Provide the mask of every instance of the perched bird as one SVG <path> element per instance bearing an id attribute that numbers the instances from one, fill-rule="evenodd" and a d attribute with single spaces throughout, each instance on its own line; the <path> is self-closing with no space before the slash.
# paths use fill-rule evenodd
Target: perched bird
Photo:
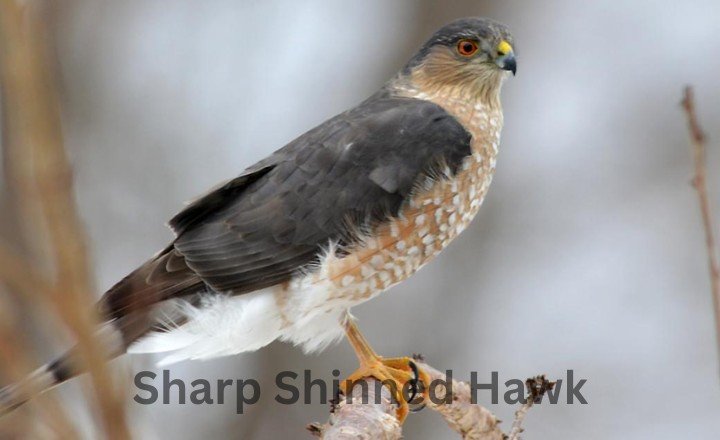
<path id="1" fill-rule="evenodd" d="M 482 204 L 494 173 L 503 117 L 500 100 L 501 87 L 508 74 L 517 70 L 512 37 L 505 25 L 485 18 L 458 19 L 437 31 L 396 75 L 367 100 L 317 126 L 182 210 L 168 222 L 177 237 L 164 249 L 107 291 L 97 305 L 104 323 L 97 333 L 111 358 L 126 352 L 167 352 L 164 364 L 190 359 L 205 359 L 257 350 L 277 339 L 302 346 L 307 352 L 321 350 L 345 334 L 356 351 L 361 366 L 349 379 L 371 376 L 403 384 L 428 378 L 406 357 L 388 359 L 375 355 L 348 313 L 351 307 L 370 299 L 410 276 L 433 258 L 466 228 Z M 82 372 L 76 348 L 41 368 L 21 382 L 0 390 L 0 415 L 37 394 Z M 405 419 L 408 409 L 407 401 L 398 393 L 398 418 Z"/>

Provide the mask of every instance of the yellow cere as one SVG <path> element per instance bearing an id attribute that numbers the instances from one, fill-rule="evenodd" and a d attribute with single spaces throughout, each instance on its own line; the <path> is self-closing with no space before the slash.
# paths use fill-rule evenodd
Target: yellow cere
<path id="1" fill-rule="evenodd" d="M 506 41 L 504 40 L 499 43 L 499 44 L 497 48 L 498 52 L 500 53 L 504 56 L 513 51 L 513 50 L 512 46 Z"/>

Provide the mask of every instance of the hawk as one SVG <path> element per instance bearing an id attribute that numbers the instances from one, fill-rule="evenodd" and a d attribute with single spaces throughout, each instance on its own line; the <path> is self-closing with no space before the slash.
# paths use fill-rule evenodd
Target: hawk
<path id="1" fill-rule="evenodd" d="M 481 206 L 494 173 L 503 118 L 500 99 L 501 86 L 509 73 L 517 71 L 512 37 L 506 26 L 486 18 L 460 19 L 438 30 L 396 75 L 364 102 L 322 123 L 182 210 L 168 222 L 177 237 L 165 248 L 115 285 L 100 300 L 97 307 L 105 324 L 97 332 L 111 358 L 126 352 L 167 352 L 162 364 L 191 359 L 205 359 L 257 350 L 277 339 L 301 346 L 308 352 L 321 350 L 345 334 L 359 357 L 360 367 L 349 379 L 371 376 L 401 385 L 428 377 L 407 358 L 382 358 L 371 349 L 348 312 L 351 308 L 402 282 L 431 260 L 467 227 Z M 0 390 L 0 413 L 6 412 L 27 399 L 82 372 L 75 348 L 16 384 Z M 403 421 L 408 411 L 407 400 L 397 393 L 399 419 Z"/>

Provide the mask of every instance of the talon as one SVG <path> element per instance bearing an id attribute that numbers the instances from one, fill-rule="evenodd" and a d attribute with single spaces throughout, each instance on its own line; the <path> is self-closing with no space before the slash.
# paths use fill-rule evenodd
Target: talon
<path id="1" fill-rule="evenodd" d="M 414 381 L 417 381 L 419 378 L 419 370 L 417 366 L 414 361 L 410 360 L 409 359 L 408 363 L 410 367 L 413 372 L 414 376 Z"/>
<path id="2" fill-rule="evenodd" d="M 345 325 L 347 336 L 359 359 L 360 367 L 344 381 L 340 384 L 340 388 L 347 397 L 352 390 L 347 387 L 352 387 L 356 381 L 369 377 L 373 377 L 382 383 L 390 390 L 393 401 L 398 407 L 396 416 L 402 424 L 410 411 L 410 405 L 418 394 L 422 394 L 423 398 L 422 402 L 426 402 L 428 397 L 427 389 L 429 376 L 423 371 L 419 369 L 413 360 L 407 357 L 391 358 L 383 358 L 375 354 L 357 328 L 352 320 L 348 320 Z M 405 398 L 404 388 L 406 384 L 410 385 L 412 391 L 409 398 Z M 413 411 L 418 411 L 424 407 L 423 405 Z M 421 384 L 426 385 L 418 389 Z"/>
<path id="3" fill-rule="evenodd" d="M 418 390 L 419 375 L 419 371 L 417 365 L 411 359 L 408 363 L 413 372 L 414 377 L 409 382 L 411 386 L 412 393 L 407 400 L 411 403 L 417 394 Z"/>

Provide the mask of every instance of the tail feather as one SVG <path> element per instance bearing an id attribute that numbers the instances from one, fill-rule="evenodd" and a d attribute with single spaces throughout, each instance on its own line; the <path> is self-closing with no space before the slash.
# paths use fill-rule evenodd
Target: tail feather
<path id="1" fill-rule="evenodd" d="M 78 348 L 69 350 L 52 362 L 39 368 L 17 383 L 0 388 L 0 417 L 12 411 L 33 398 L 68 380 L 85 372 L 84 368 L 80 367 Z M 98 331 L 97 336 L 100 342 L 107 350 L 107 358 L 111 359 L 126 351 L 120 334 L 112 323 L 108 323 Z"/>
<path id="2" fill-rule="evenodd" d="M 19 382 L 0 389 L 0 417 L 11 412 L 35 396 L 40 394 L 63 382 L 73 376 L 67 376 L 67 371 L 64 371 L 63 358 L 59 358 L 57 361 L 43 366 L 39 368 Z"/>
<path id="3" fill-rule="evenodd" d="M 98 310 L 104 322 L 96 334 L 99 343 L 105 350 L 106 359 L 110 360 L 124 353 L 130 345 L 149 333 L 165 330 L 168 325 L 182 325 L 184 317 L 178 304 L 197 304 L 206 288 L 194 272 L 185 264 L 183 256 L 170 245 L 166 249 L 126 277 L 109 290 L 98 303 Z M 86 371 L 78 360 L 77 348 L 70 350 L 56 360 L 38 369 L 19 382 L 0 389 L 0 418 L 34 397 Z"/>

